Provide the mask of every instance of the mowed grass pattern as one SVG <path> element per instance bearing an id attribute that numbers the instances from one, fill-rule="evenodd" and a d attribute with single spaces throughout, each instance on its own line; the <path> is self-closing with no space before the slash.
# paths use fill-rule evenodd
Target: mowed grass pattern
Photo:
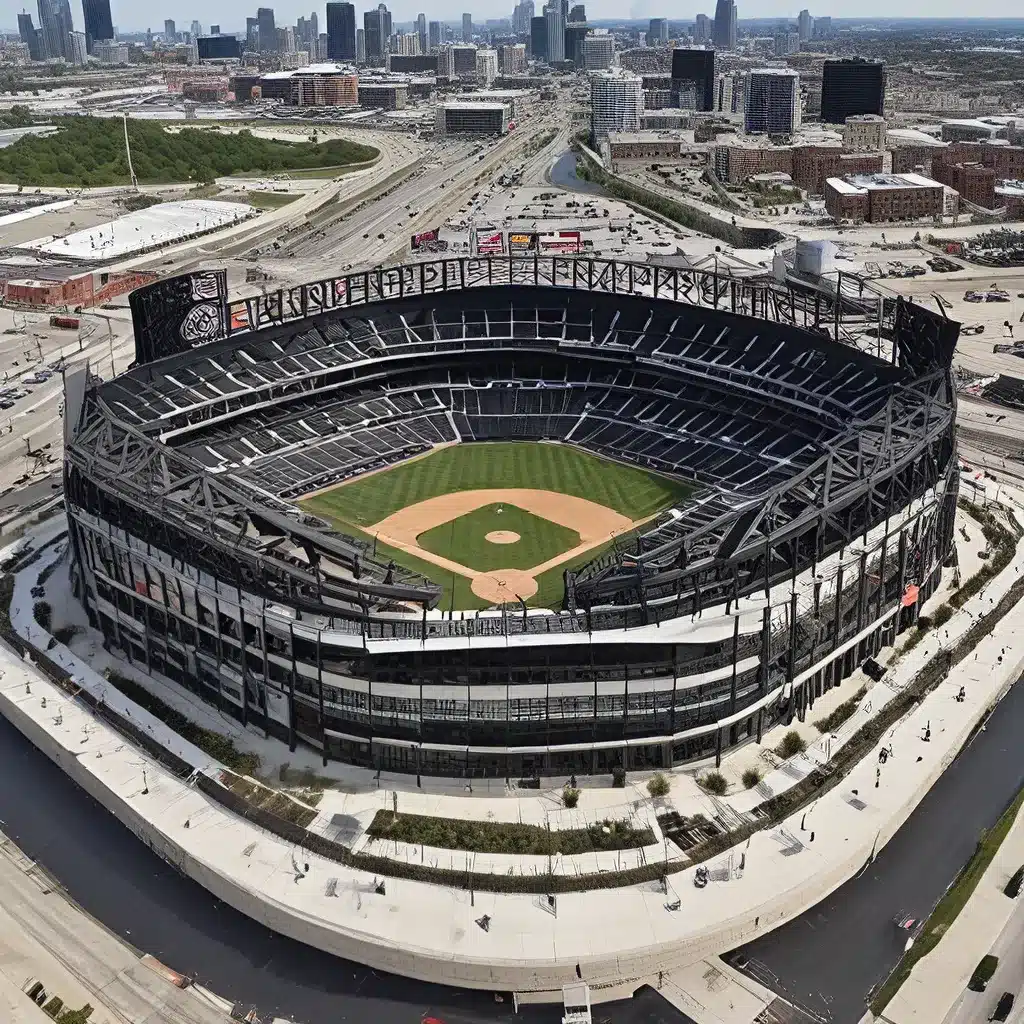
<path id="1" fill-rule="evenodd" d="M 593 501 L 638 521 L 686 498 L 694 489 L 688 484 L 607 460 L 567 445 L 525 442 L 463 443 L 438 450 L 430 455 L 342 485 L 333 490 L 306 500 L 303 505 L 314 513 L 364 527 L 379 522 L 394 512 L 432 497 L 457 491 L 493 488 L 531 488 L 567 494 Z"/>
<path id="2" fill-rule="evenodd" d="M 573 548 L 581 542 L 578 533 L 512 505 L 489 504 L 421 534 L 417 538 L 418 545 L 426 550 L 478 571 L 501 569 L 529 569 Z M 488 533 L 500 530 L 518 533 L 521 540 L 509 544 L 495 543 L 485 539 Z"/>

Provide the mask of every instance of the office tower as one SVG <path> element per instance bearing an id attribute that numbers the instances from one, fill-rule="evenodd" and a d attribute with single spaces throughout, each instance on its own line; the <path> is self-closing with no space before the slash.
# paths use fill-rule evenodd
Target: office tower
<path id="1" fill-rule="evenodd" d="M 381 60 L 388 51 L 390 44 L 392 17 L 385 4 L 380 4 L 376 10 L 364 13 L 365 61 L 372 62 Z"/>
<path id="2" fill-rule="evenodd" d="M 514 7 L 513 18 L 513 31 L 520 36 L 529 34 L 530 30 L 530 21 L 535 15 L 535 8 L 533 0 L 522 0 Z"/>
<path id="3" fill-rule="evenodd" d="M 667 18 L 653 18 L 649 20 L 648 43 L 649 46 L 658 46 L 656 45 L 667 43 L 669 38 Z"/>
<path id="4" fill-rule="evenodd" d="M 38 0 L 39 29 L 41 44 L 41 58 L 45 60 L 63 57 L 65 48 L 61 31 L 58 12 L 54 0 Z"/>
<path id="5" fill-rule="evenodd" d="M 811 39 L 814 31 L 814 18 L 810 15 L 809 10 L 805 9 L 800 11 L 798 18 L 798 33 L 800 42 L 805 42 Z"/>
<path id="6" fill-rule="evenodd" d="M 614 60 L 614 38 L 610 35 L 595 35 L 584 37 L 582 41 L 582 67 L 588 71 L 595 71 L 610 68 Z"/>
<path id="7" fill-rule="evenodd" d="M 82 0 L 87 53 L 92 54 L 94 41 L 113 39 L 114 35 L 109 0 Z"/>
<path id="8" fill-rule="evenodd" d="M 862 114 L 884 115 L 885 71 L 883 62 L 857 58 L 825 59 L 822 78 L 821 119 L 825 123 L 842 124 L 850 116 Z"/>
<path id="9" fill-rule="evenodd" d="M 530 29 L 531 55 L 535 60 L 547 60 L 548 55 L 547 44 L 547 25 L 545 16 L 536 16 L 531 18 Z"/>
<path id="10" fill-rule="evenodd" d="M 434 51 L 440 46 L 441 40 L 441 27 L 440 22 L 434 21 L 430 21 L 428 28 L 428 42 L 429 50 Z"/>
<path id="11" fill-rule="evenodd" d="M 358 28 L 356 32 L 356 59 L 357 63 L 366 63 L 366 57 L 365 28 Z"/>
<path id="12" fill-rule="evenodd" d="M 18 15 L 19 36 L 28 48 L 30 60 L 37 61 L 41 59 L 40 50 L 40 36 L 33 23 L 31 14 L 24 12 Z"/>
<path id="13" fill-rule="evenodd" d="M 476 54 L 476 77 L 486 86 L 490 86 L 498 72 L 498 55 L 496 50 L 490 49 L 479 49 Z"/>
<path id="14" fill-rule="evenodd" d="M 385 3 L 381 2 L 378 6 L 381 20 L 381 27 L 382 45 L 386 54 L 393 31 L 392 24 L 392 15 Z"/>
<path id="15" fill-rule="evenodd" d="M 419 39 L 420 52 L 426 54 L 428 51 L 428 39 L 426 18 L 424 13 L 418 13 L 416 21 L 417 32 Z"/>
<path id="16" fill-rule="evenodd" d="M 712 39 L 716 47 L 722 49 L 735 50 L 737 41 L 737 12 L 735 0 L 717 0 Z"/>
<path id="17" fill-rule="evenodd" d="M 212 24 L 210 27 L 210 36 L 219 36 L 221 33 L 219 24 Z"/>
<path id="18" fill-rule="evenodd" d="M 176 26 L 174 20 L 165 20 L 164 25 L 163 36 L 164 42 L 173 43 L 177 41 L 177 37 Z"/>
<path id="19" fill-rule="evenodd" d="M 288 26 L 278 30 L 279 52 L 291 54 L 295 53 L 297 49 L 295 28 L 292 26 Z"/>
<path id="20" fill-rule="evenodd" d="M 524 43 L 501 46 L 499 52 L 499 69 L 504 76 L 511 76 L 525 74 L 527 70 L 526 47 Z"/>
<path id="21" fill-rule="evenodd" d="M 705 43 L 711 40 L 711 21 L 706 14 L 697 14 L 695 20 L 693 38 L 695 44 Z"/>
<path id="22" fill-rule="evenodd" d="M 584 22 L 568 23 L 565 28 L 564 59 L 573 61 L 577 67 L 581 67 L 583 62 L 583 43 L 588 33 L 588 25 Z"/>
<path id="23" fill-rule="evenodd" d="M 356 12 L 353 4 L 345 2 L 329 2 L 326 7 L 327 49 L 326 57 L 328 61 L 352 61 L 356 59 Z"/>
<path id="24" fill-rule="evenodd" d="M 259 33 L 259 52 L 278 52 L 279 44 L 273 9 L 269 8 L 258 8 L 257 13 L 257 18 Z"/>
<path id="25" fill-rule="evenodd" d="M 468 43 L 472 41 L 473 34 L 472 19 L 472 15 L 468 13 L 463 13 L 462 18 L 462 41 Z"/>
<path id="26" fill-rule="evenodd" d="M 77 65 L 84 65 L 87 60 L 87 42 L 85 33 L 73 31 L 69 33 L 69 44 L 68 48 L 70 63 Z"/>
<path id="27" fill-rule="evenodd" d="M 203 35 L 202 26 L 197 20 L 193 20 L 190 27 L 190 33 L 193 38 Z"/>
<path id="28" fill-rule="evenodd" d="M 571 8 L 568 21 L 573 22 L 586 22 L 586 16 L 585 5 L 581 4 L 577 4 Z"/>
<path id="29" fill-rule="evenodd" d="M 831 16 L 822 16 L 814 19 L 813 30 L 814 38 L 827 38 L 831 36 L 832 32 L 832 20 Z"/>
<path id="30" fill-rule="evenodd" d="M 246 36 L 245 49 L 250 52 L 258 52 L 258 19 L 246 17 Z"/>
<path id="31" fill-rule="evenodd" d="M 800 125 L 800 102 L 799 77 L 796 72 L 788 69 L 759 69 L 750 71 L 747 82 L 747 94 L 745 108 L 745 130 L 749 133 L 784 135 L 792 134 Z"/>
<path id="32" fill-rule="evenodd" d="M 789 54 L 799 52 L 800 46 L 800 36 L 798 31 L 779 30 L 774 34 L 774 55 L 781 58 Z"/>
<path id="33" fill-rule="evenodd" d="M 545 19 L 547 34 L 547 60 L 552 63 L 565 60 L 565 24 L 562 13 L 562 7 L 558 0 L 554 0 L 545 10 Z"/>
<path id="34" fill-rule="evenodd" d="M 680 105 L 678 97 L 692 86 L 694 93 L 694 108 L 698 111 L 711 111 L 714 106 L 714 85 L 715 51 L 703 49 L 675 48 L 672 52 L 672 91 L 676 106 Z"/>
<path id="35" fill-rule="evenodd" d="M 640 128 L 640 119 L 643 108 L 642 77 L 617 68 L 593 73 L 591 77 L 591 132 L 596 137 L 613 132 L 637 132 Z"/>

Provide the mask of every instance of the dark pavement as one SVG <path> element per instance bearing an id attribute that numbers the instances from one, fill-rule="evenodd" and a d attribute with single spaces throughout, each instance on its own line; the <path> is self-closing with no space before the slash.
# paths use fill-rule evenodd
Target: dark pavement
<path id="1" fill-rule="evenodd" d="M 884 980 L 901 957 L 906 938 L 892 921 L 902 910 L 924 919 L 972 855 L 982 830 L 992 826 L 1024 785 L 1024 685 L 1016 684 L 996 708 L 987 723 L 934 786 L 895 837 L 868 868 L 804 915 L 738 951 L 752 960 L 749 973 L 785 997 L 836 1024 L 856 1024 L 864 1014 L 869 991 Z M 916 756 L 912 748 L 895 750 L 896 757 L 884 771 L 899 771 L 900 758 Z"/>
<path id="2" fill-rule="evenodd" d="M 378 973 L 277 935 L 216 900 L 195 883 L 171 869 L 0 716 L 0 827 L 30 856 L 51 871 L 85 910 L 140 950 L 150 953 L 175 970 L 190 975 L 222 997 L 305 1024 L 418 1024 L 425 1015 L 435 1015 L 448 1024 L 482 1024 L 499 1021 L 558 1024 L 561 1006 L 526 1007 L 515 1017 L 511 1003 L 496 1004 L 491 994 L 467 992 Z M 595 1008 L 594 1024 L 693 1024 L 649 988 L 632 1000 Z"/>

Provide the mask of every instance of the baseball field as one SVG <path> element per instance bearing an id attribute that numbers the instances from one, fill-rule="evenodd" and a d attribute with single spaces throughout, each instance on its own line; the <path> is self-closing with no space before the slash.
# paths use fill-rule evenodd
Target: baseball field
<path id="1" fill-rule="evenodd" d="M 505 601 L 522 600 L 535 607 L 560 607 L 564 593 L 563 572 L 590 561 L 613 543 L 628 543 L 629 534 L 659 513 L 691 495 L 692 484 L 607 460 L 567 445 L 531 442 L 495 442 L 452 445 L 304 498 L 301 503 L 309 511 L 336 524 L 339 529 L 373 541 L 378 559 L 391 559 L 434 580 L 446 590 L 440 608 L 471 611 Z"/>

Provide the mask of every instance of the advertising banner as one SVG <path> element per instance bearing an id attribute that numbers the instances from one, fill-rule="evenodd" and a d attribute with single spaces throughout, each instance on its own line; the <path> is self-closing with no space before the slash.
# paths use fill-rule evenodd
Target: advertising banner
<path id="1" fill-rule="evenodd" d="M 136 361 L 141 364 L 183 352 L 199 345 L 223 339 L 227 336 L 228 320 L 226 271 L 208 271 L 204 270 L 165 279 L 134 290 L 129 297 L 136 347 Z"/>
<path id="2" fill-rule="evenodd" d="M 536 252 L 537 248 L 537 234 L 532 232 L 528 233 L 520 232 L 510 232 L 508 237 L 509 251 L 510 255 L 527 255 Z"/>
<path id="3" fill-rule="evenodd" d="M 561 231 L 556 233 L 543 234 L 539 236 L 539 246 L 542 252 L 557 252 L 571 254 L 578 254 L 582 248 L 579 231 Z"/>
<path id="4" fill-rule="evenodd" d="M 411 247 L 414 251 L 419 249 L 429 243 L 437 243 L 439 235 L 439 229 L 431 229 L 414 235 L 411 238 Z"/>
<path id="5" fill-rule="evenodd" d="M 478 231 L 476 237 L 476 243 L 477 253 L 481 255 L 503 254 L 504 250 L 504 235 L 502 231 L 494 231 L 490 228 L 482 231 Z"/>

